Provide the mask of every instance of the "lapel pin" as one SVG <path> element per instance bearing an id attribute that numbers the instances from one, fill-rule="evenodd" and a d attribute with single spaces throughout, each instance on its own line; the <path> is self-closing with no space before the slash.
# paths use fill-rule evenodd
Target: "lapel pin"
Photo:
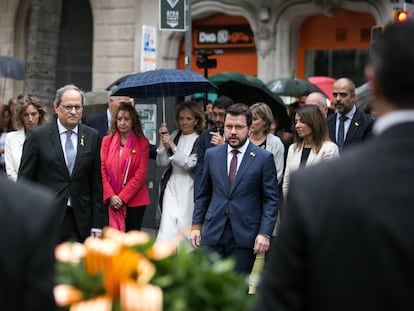
<path id="1" fill-rule="evenodd" d="M 250 157 L 255 157 L 255 153 L 254 152 L 250 152 L 249 156 L 250 154 Z"/>
<path id="2" fill-rule="evenodd" d="M 355 122 L 355 126 L 358 127 L 359 125 L 359 123 L 357 122 Z"/>
<path id="3" fill-rule="evenodd" d="M 80 140 L 80 144 L 83 148 L 84 146 L 84 135 L 82 135 Z"/>

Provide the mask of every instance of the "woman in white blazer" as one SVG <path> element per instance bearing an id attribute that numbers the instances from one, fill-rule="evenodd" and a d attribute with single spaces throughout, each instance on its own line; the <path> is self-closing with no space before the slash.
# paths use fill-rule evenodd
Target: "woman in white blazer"
<path id="1" fill-rule="evenodd" d="M 278 183 L 281 184 L 283 176 L 284 164 L 284 146 L 280 138 L 270 133 L 271 126 L 274 120 L 272 112 L 269 106 L 262 102 L 258 102 L 260 103 L 256 103 L 250 107 L 252 112 L 252 124 L 250 127 L 250 133 L 249 138 L 252 143 L 265 149 L 272 153 L 274 155 L 275 167 L 276 165 Z"/>
<path id="2" fill-rule="evenodd" d="M 295 122 L 293 135 L 294 137 L 294 143 L 289 147 L 286 161 L 286 165 L 283 183 L 283 193 L 286 197 L 290 183 L 290 174 L 301 167 L 307 167 L 315 164 L 319 162 L 333 158 L 338 157 L 339 153 L 337 145 L 330 140 L 329 137 L 326 121 L 317 105 L 305 105 L 297 110 L 295 117 Z"/>
<path id="3" fill-rule="evenodd" d="M 15 114 L 15 125 L 18 130 L 7 133 L 5 144 L 5 161 L 6 173 L 9 179 L 16 182 L 20 163 L 23 146 L 27 132 L 31 129 L 39 125 L 41 125 L 47 122 L 47 111 L 42 101 L 39 97 L 32 95 L 25 95 L 19 99 Z"/>

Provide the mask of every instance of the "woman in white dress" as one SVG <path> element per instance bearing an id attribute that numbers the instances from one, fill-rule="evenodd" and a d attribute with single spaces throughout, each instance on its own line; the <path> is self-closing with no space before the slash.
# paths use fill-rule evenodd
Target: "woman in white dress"
<path id="1" fill-rule="evenodd" d="M 161 125 L 159 129 L 160 139 L 156 160 L 157 165 L 162 166 L 168 166 L 161 179 L 160 186 L 160 197 L 159 202 L 161 213 L 161 218 L 157 238 L 157 242 L 166 242 L 171 241 L 180 237 L 185 237 L 189 236 L 194 206 L 194 181 L 193 170 L 197 164 L 196 142 L 199 135 L 204 128 L 204 114 L 201 105 L 193 101 L 187 101 L 177 105 L 175 113 L 175 121 L 177 129 L 170 134 L 165 123 Z"/>
<path id="2" fill-rule="evenodd" d="M 14 116 L 15 118 L 15 123 L 17 131 L 8 132 L 5 141 L 5 161 L 6 173 L 9 179 L 16 182 L 21 159 L 24 140 L 29 130 L 39 125 L 45 124 L 48 121 L 46 108 L 42 101 L 39 97 L 32 95 L 26 95 L 19 99 Z"/>

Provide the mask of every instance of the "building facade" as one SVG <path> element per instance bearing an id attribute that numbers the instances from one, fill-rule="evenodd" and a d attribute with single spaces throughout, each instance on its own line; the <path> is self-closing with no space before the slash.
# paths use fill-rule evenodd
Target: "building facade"
<path id="1" fill-rule="evenodd" d="M 295 77 L 302 78 L 314 75 L 329 75 L 335 77 L 351 74 L 354 69 L 356 82 L 361 82 L 363 67 L 368 57 L 371 26 L 385 23 L 390 20 L 392 8 L 401 4 L 402 0 L 364 0 L 358 1 L 332 0 L 193 0 L 191 4 L 192 32 L 191 68 L 203 72 L 195 66 L 197 49 L 222 49 L 224 54 L 214 56 L 217 60 L 217 68 L 211 69 L 211 74 L 223 71 L 240 71 L 257 76 L 265 82 L 278 77 Z M 140 70 L 142 32 L 143 25 L 156 27 L 156 68 L 184 68 L 185 32 L 159 30 L 159 0 L 63 0 L 63 9 L 57 68 L 57 86 L 67 83 L 74 83 L 86 90 L 101 90 L 120 77 Z M 24 61 L 26 53 L 26 43 L 28 32 L 31 0 L 0 0 L 0 55 L 14 56 Z M 23 81 L 7 81 L 4 98 L 9 98 L 20 93 L 23 88 Z M 232 35 L 233 42 L 215 42 L 214 36 L 207 36 L 224 29 Z"/>

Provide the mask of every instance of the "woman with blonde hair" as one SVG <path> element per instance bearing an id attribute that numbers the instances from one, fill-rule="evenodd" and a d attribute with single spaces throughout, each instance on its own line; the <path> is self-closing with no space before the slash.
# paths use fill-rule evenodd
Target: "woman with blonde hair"
<path id="1" fill-rule="evenodd" d="M 9 179 L 16 182 L 21 159 L 24 141 L 27 134 L 31 129 L 37 126 L 42 125 L 48 122 L 48 114 L 45 106 L 43 102 L 38 96 L 32 95 L 24 95 L 19 99 L 14 116 L 15 120 L 14 120 L 17 131 L 9 132 L 6 137 L 5 144 L 5 161 L 6 173 Z"/>
<path id="2" fill-rule="evenodd" d="M 283 193 L 285 197 L 287 194 L 290 182 L 290 174 L 301 167 L 307 167 L 332 158 L 338 157 L 339 153 L 337 145 L 330 140 L 329 137 L 326 121 L 318 106 L 314 105 L 305 105 L 297 110 L 295 114 L 294 125 L 294 131 L 293 136 L 294 140 L 293 144 L 289 147 L 283 183 Z"/>
<path id="3" fill-rule="evenodd" d="M 189 236 L 194 206 L 194 180 L 193 171 L 197 163 L 196 144 L 197 139 L 204 128 L 204 113 L 201 106 L 194 101 L 187 101 L 176 105 L 175 116 L 176 130 L 169 134 L 166 124 L 161 124 L 159 129 L 160 139 L 156 160 L 158 166 L 168 166 L 161 179 L 160 186 L 160 197 L 159 202 L 161 213 L 160 225 L 157 237 L 157 242 L 167 242 L 176 238 L 181 235 L 186 236 L 184 232 L 188 231 Z"/>

